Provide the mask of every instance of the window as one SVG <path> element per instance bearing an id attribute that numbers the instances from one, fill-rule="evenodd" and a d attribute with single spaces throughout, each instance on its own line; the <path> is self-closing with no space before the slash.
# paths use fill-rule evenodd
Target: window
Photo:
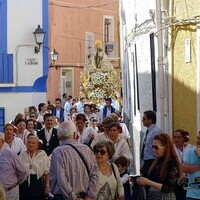
<path id="1" fill-rule="evenodd" d="M 0 131 L 3 131 L 5 120 L 5 108 L 1 107 L 0 108 Z"/>
<path id="2" fill-rule="evenodd" d="M 73 79 L 72 81 L 73 71 L 70 69 L 63 69 L 62 72 L 62 77 L 61 81 L 62 81 L 61 86 L 61 90 L 62 92 L 60 93 L 64 94 L 62 93 L 67 93 L 68 95 L 72 95 L 73 97 Z"/>
<path id="3" fill-rule="evenodd" d="M 111 16 L 108 16 L 104 17 L 104 24 L 103 22 L 104 28 L 104 37 L 105 49 L 105 53 L 109 56 L 114 56 L 114 51 L 116 44 L 115 46 L 114 39 L 114 18 Z"/>
<path id="4" fill-rule="evenodd" d="M 13 55 L 11 54 L 0 54 L 0 84 L 6 84 L 13 83 Z"/>
<path id="5" fill-rule="evenodd" d="M 11 54 L 7 54 L 7 16 L 7 1 L 1 1 L 0 6 L 0 44 L 0 84 L 8 84 L 13 83 L 13 55 Z"/>
<path id="6" fill-rule="evenodd" d="M 86 32 L 85 35 L 85 41 L 86 39 L 85 46 L 85 63 L 89 63 L 91 58 L 92 58 L 93 53 L 94 49 L 94 33 L 88 32 Z"/>
<path id="7" fill-rule="evenodd" d="M 156 76 L 155 61 L 155 52 L 154 37 L 154 33 L 153 33 L 151 34 L 150 35 L 150 46 L 151 62 L 151 68 L 152 84 L 152 97 L 153 107 L 153 111 L 157 111 L 157 107 L 156 94 Z"/>

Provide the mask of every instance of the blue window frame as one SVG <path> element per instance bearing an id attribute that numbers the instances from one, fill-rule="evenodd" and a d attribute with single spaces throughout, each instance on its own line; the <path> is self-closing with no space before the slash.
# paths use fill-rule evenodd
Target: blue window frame
<path id="1" fill-rule="evenodd" d="M 3 131 L 3 129 L 5 122 L 5 109 L 6 108 L 0 107 L 0 131 Z"/>
<path id="2" fill-rule="evenodd" d="M 11 54 L 0 54 L 0 84 L 13 83 L 13 55 Z"/>

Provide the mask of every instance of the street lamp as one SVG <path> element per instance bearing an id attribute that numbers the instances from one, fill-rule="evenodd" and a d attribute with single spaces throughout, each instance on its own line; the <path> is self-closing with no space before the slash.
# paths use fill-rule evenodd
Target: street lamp
<path id="1" fill-rule="evenodd" d="M 54 47 L 54 50 L 50 53 L 52 62 L 53 65 L 57 59 L 58 61 L 58 56 L 59 54 L 55 49 Z"/>
<path id="2" fill-rule="evenodd" d="M 35 42 L 38 46 L 39 47 L 35 47 L 35 53 L 39 53 L 40 52 L 40 48 L 41 44 L 43 44 L 44 39 L 45 35 L 45 33 L 42 28 L 41 29 L 39 24 L 38 26 L 33 33 L 35 41 Z"/>

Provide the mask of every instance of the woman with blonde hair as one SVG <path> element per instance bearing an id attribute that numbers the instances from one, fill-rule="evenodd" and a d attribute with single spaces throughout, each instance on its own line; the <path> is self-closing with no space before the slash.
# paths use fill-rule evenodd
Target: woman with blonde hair
<path id="1" fill-rule="evenodd" d="M 19 156 L 26 167 L 28 171 L 28 175 L 26 180 L 20 185 L 20 200 L 36 200 L 40 199 L 41 200 L 45 199 L 45 195 L 47 196 L 50 191 L 50 185 L 49 174 L 50 166 L 49 159 L 46 154 L 43 150 L 39 150 L 39 144 L 40 146 L 39 139 L 33 134 L 29 134 L 28 138 L 27 139 L 27 151 L 22 152 Z"/>

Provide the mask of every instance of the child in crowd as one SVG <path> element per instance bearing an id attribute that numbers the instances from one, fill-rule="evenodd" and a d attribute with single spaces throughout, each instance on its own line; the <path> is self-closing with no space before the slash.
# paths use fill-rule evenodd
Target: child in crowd
<path id="1" fill-rule="evenodd" d="M 120 173 L 121 180 L 124 187 L 124 192 L 125 200 L 129 200 L 133 199 L 131 197 L 131 192 L 129 180 L 129 175 L 127 171 L 128 166 L 128 162 L 127 158 L 123 156 L 119 156 L 115 161 L 116 166 L 117 166 Z"/>

